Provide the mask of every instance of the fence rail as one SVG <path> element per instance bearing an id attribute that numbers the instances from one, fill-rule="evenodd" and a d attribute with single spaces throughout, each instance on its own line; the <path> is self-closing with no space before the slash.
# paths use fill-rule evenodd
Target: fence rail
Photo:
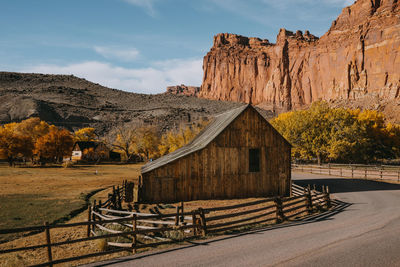
<path id="1" fill-rule="evenodd" d="M 345 166 L 341 165 L 335 165 L 331 164 L 325 165 L 303 165 L 293 164 L 292 167 L 293 170 L 299 170 L 303 172 L 308 172 L 318 174 L 325 174 L 329 175 L 345 177 L 354 178 L 376 180 L 388 180 L 400 182 L 400 169 L 392 168 L 394 167 L 382 166 L 354 165 Z"/>
<path id="2" fill-rule="evenodd" d="M 0 254 L 39 249 L 47 249 L 47 262 L 32 266 L 51 266 L 57 264 L 126 251 L 135 253 L 138 248 L 153 247 L 174 242 L 206 235 L 210 233 L 216 233 L 263 223 L 280 223 L 304 214 L 311 214 L 319 210 L 329 209 L 331 205 L 329 189 L 324 187 L 322 192 L 311 189 L 309 185 L 306 189 L 294 184 L 292 187 L 293 197 L 280 197 L 270 198 L 234 205 L 209 208 L 205 209 L 201 208 L 184 212 L 184 204 L 177 205 L 175 213 L 161 214 L 152 214 L 142 213 L 126 210 L 115 210 L 110 207 L 119 206 L 123 196 L 123 189 L 118 187 L 113 189 L 113 194 L 109 194 L 109 198 L 105 203 L 98 202 L 88 208 L 88 221 L 83 222 L 53 225 L 46 223 L 42 226 L 26 227 L 0 230 L 0 234 L 5 234 L 40 230 L 44 231 L 44 243 L 32 246 L 13 248 L 0 250 Z M 90 241 L 100 239 L 106 239 L 107 244 L 115 249 L 60 259 L 53 259 L 52 249 L 58 246 Z M 51 230 L 58 228 L 69 228 L 78 226 L 87 226 L 86 237 L 77 239 L 58 242 L 51 241 Z M 124 242 L 109 239 L 113 238 L 124 238 Z M 248 209 L 238 211 L 242 208 Z"/>

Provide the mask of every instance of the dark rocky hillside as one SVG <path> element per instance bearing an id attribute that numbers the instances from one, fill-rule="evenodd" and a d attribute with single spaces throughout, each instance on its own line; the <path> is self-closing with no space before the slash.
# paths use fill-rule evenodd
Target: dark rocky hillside
<path id="1" fill-rule="evenodd" d="M 208 117 L 240 105 L 236 103 L 203 99 L 189 96 L 182 96 L 164 93 L 155 95 L 137 94 L 108 88 L 71 75 L 26 74 L 22 73 L 0 72 L 0 124 L 20 121 L 29 117 L 37 116 L 48 122 L 71 130 L 84 127 L 95 127 L 101 134 L 105 134 L 117 125 L 128 123 L 142 123 L 159 125 L 164 130 L 174 127 L 189 120 L 193 121 L 204 117 Z"/>

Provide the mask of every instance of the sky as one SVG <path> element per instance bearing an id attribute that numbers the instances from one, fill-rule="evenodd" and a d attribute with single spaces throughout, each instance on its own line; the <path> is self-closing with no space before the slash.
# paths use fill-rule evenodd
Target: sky
<path id="1" fill-rule="evenodd" d="M 59 74 L 71 74 L 112 88 L 139 93 L 160 93 L 165 91 L 167 86 L 183 84 L 187 85 L 200 86 L 202 81 L 202 59 L 212 46 L 213 36 L 218 33 L 225 32 L 260 38 L 275 42 L 280 28 L 285 28 L 292 31 L 301 30 L 308 30 L 319 37 L 325 33 L 344 7 L 353 3 L 353 0 L 67 0 L 0 0 L 0 71 L 8 71 Z"/>

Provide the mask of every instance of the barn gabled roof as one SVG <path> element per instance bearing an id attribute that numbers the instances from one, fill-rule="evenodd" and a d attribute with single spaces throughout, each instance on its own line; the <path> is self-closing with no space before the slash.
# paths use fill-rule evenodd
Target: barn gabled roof
<path id="1" fill-rule="evenodd" d="M 151 171 L 164 165 L 195 152 L 204 148 L 213 140 L 232 122 L 250 105 L 246 104 L 234 109 L 228 111 L 216 116 L 213 121 L 206 126 L 196 137 L 196 138 L 186 145 L 158 159 L 148 163 L 141 168 L 141 172 L 144 173 Z"/>
<path id="2" fill-rule="evenodd" d="M 253 107 L 249 104 L 245 104 L 239 107 L 220 114 L 215 117 L 213 121 L 206 126 L 191 142 L 175 151 L 168 154 L 158 159 L 148 163 L 141 168 L 141 174 L 154 170 L 178 159 L 200 150 L 204 148 L 212 141 L 226 128 L 244 111 L 248 108 L 253 108 L 266 123 L 270 125 L 266 118 L 259 112 Z M 271 126 L 273 130 L 280 136 L 287 145 L 291 147 L 291 145 L 275 128 Z"/>
<path id="3" fill-rule="evenodd" d="M 85 149 L 91 148 L 95 148 L 97 146 L 96 142 L 92 141 L 79 141 L 75 142 L 75 143 L 73 147 L 73 150 L 77 149 L 76 148 L 77 145 L 78 147 L 82 152 Z"/>

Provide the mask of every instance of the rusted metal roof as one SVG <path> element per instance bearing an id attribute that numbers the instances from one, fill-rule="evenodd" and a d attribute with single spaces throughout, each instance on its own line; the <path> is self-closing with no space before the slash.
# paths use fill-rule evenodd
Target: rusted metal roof
<path id="1" fill-rule="evenodd" d="M 148 163 L 141 168 L 141 172 L 144 173 L 151 171 L 192 153 L 200 150 L 204 148 L 213 140 L 232 122 L 249 106 L 247 104 L 228 111 L 216 116 L 213 121 L 206 126 L 190 143 L 158 159 Z"/>

